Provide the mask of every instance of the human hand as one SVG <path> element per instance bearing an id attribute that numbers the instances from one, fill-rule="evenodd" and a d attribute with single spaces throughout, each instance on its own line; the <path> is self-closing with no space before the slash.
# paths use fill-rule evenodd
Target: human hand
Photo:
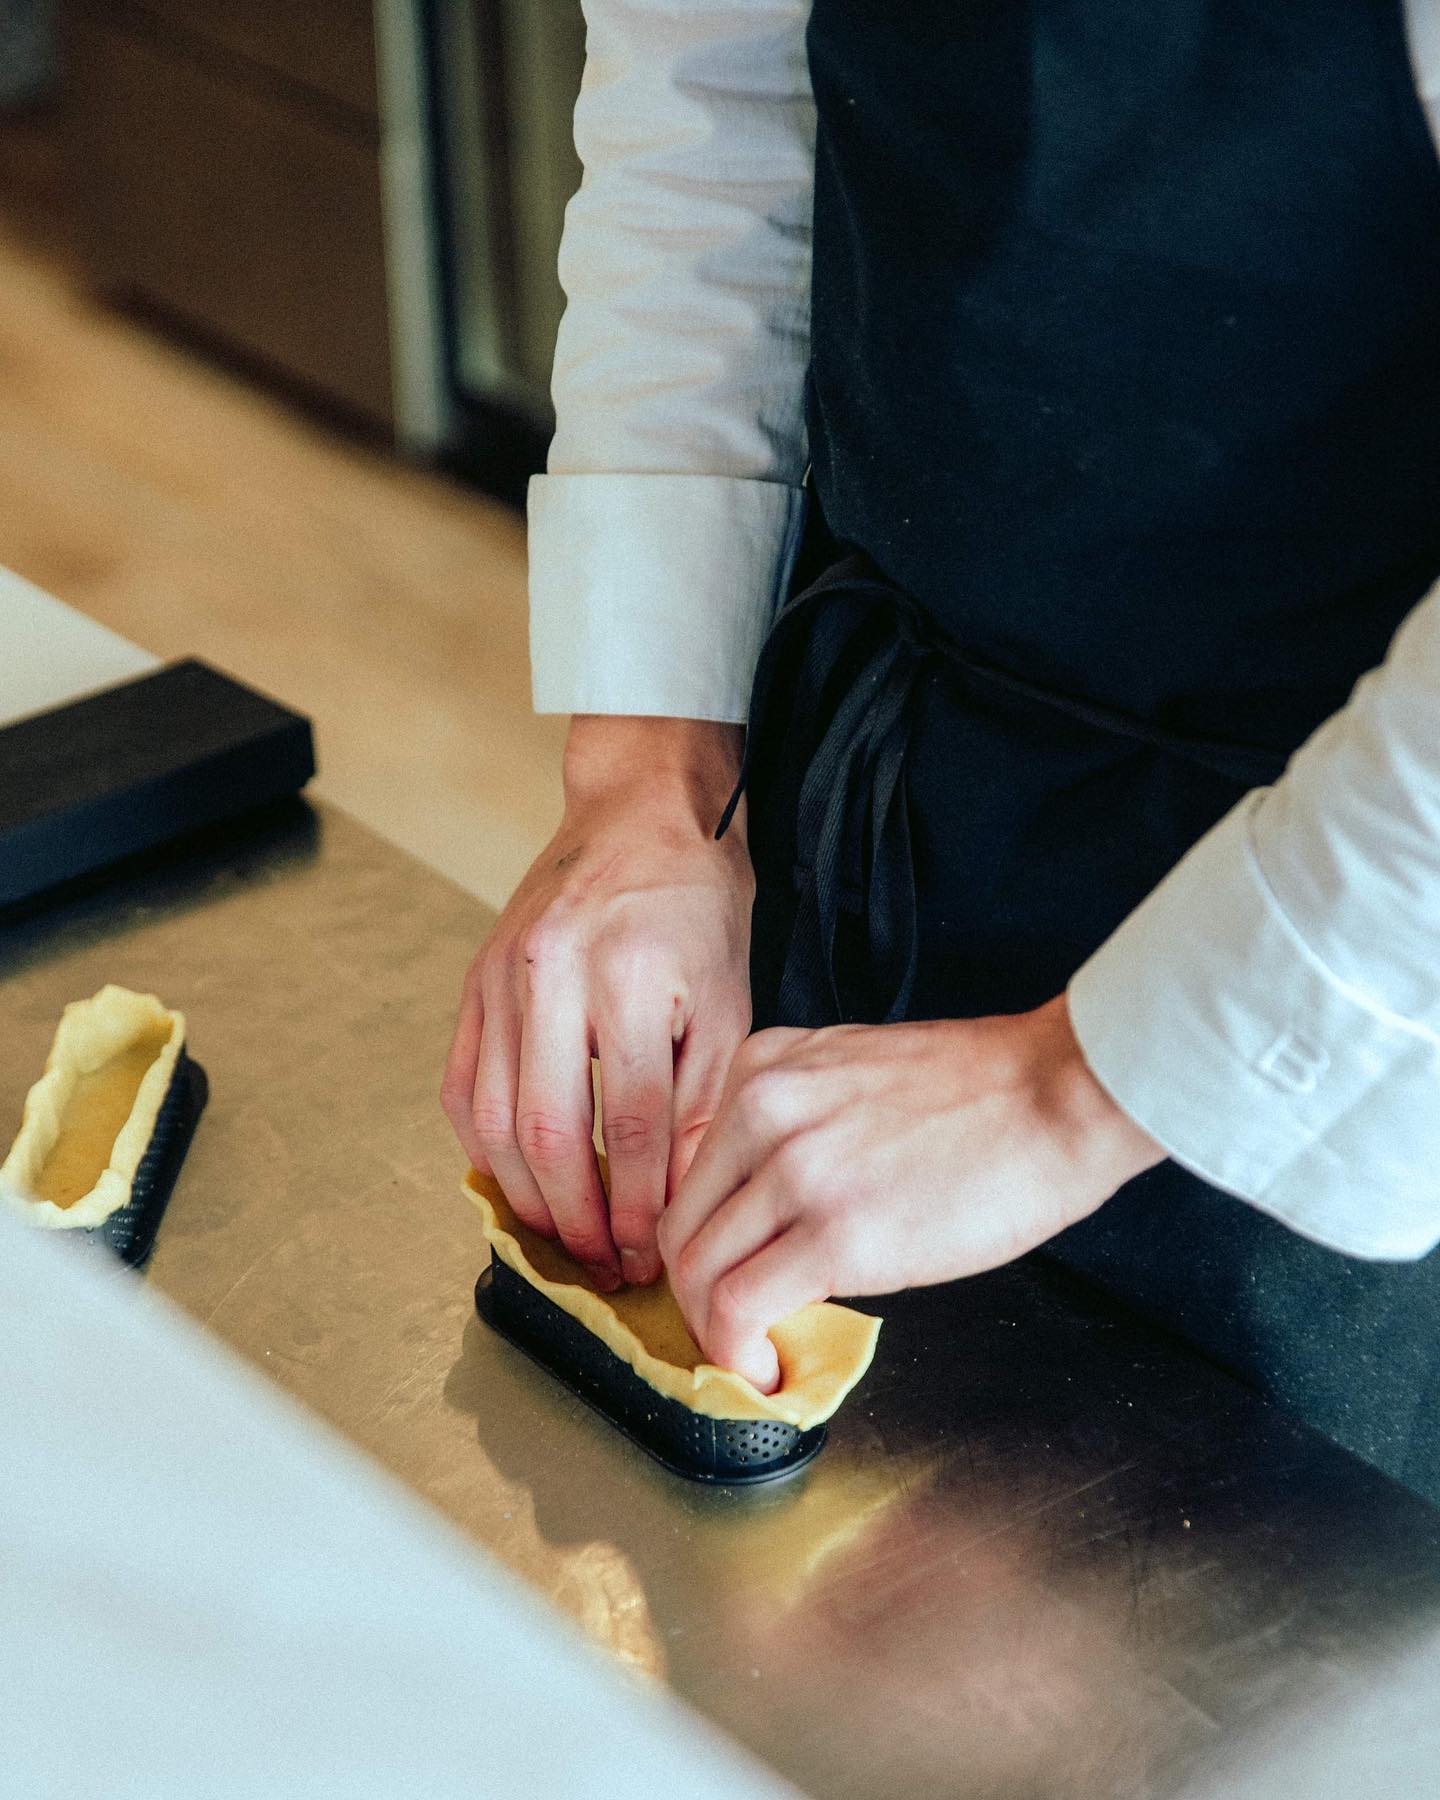
<path id="1" fill-rule="evenodd" d="M 1164 1152 L 1114 1104 L 1085 1064 L 1063 995 L 1030 1013 L 974 1020 L 762 1031 L 736 1055 L 719 1111 L 660 1226 L 659 1243 L 681 1311 L 708 1359 L 745 1375 L 764 1392 L 773 1391 L 780 1371 L 767 1328 L 806 1304 L 838 1294 L 871 1294 L 944 1281 L 1004 1264 L 1093 1211 L 1128 1179 L 1163 1159 Z"/>
<path id="2" fill-rule="evenodd" d="M 442 1089 L 442 1105 L 473 1164 L 498 1179 L 518 1216 L 536 1231 L 559 1238 L 609 1292 L 626 1281 L 652 1282 L 660 1273 L 655 1224 L 712 1116 L 734 1052 L 749 1029 L 748 945 L 753 881 L 741 815 L 718 844 L 712 835 L 739 770 L 739 728 L 684 720 L 592 717 L 573 721 L 565 754 L 566 810 L 557 834 L 528 872 L 469 969 Z M 592 1056 L 599 1059 L 603 1132 L 611 1183 L 608 1212 L 593 1142 Z"/>

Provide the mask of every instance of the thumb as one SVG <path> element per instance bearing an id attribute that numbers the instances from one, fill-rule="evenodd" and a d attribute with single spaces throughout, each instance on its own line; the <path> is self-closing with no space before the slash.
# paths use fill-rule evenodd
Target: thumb
<path id="1" fill-rule="evenodd" d="M 762 1394 L 773 1394 L 780 1386 L 781 1374 L 778 1356 L 774 1345 L 767 1333 L 757 1331 L 731 1352 L 727 1360 L 728 1364 L 748 1380 Z"/>

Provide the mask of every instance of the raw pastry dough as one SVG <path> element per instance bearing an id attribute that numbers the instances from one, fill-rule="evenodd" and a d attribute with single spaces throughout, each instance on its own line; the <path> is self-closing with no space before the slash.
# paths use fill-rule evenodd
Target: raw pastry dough
<path id="1" fill-rule="evenodd" d="M 0 1170 L 0 1190 L 9 1190 L 22 1213 L 33 1224 L 56 1229 L 94 1228 L 129 1201 L 136 1172 L 148 1147 L 184 1041 L 184 1016 L 164 1007 L 158 999 L 109 984 L 92 997 L 65 1007 L 42 1076 L 27 1095 L 19 1133 Z"/>
<path id="2" fill-rule="evenodd" d="M 494 1180 L 470 1169 L 464 1180 L 465 1193 L 480 1212 L 486 1238 L 503 1261 L 563 1309 L 578 1319 L 654 1388 L 696 1412 L 720 1418 L 774 1419 L 806 1429 L 830 1417 L 869 1367 L 881 1321 L 831 1302 L 807 1307 L 770 1329 L 781 1367 L 781 1385 L 774 1395 L 764 1395 L 742 1376 L 707 1363 L 691 1337 L 665 1276 L 651 1288 L 629 1287 L 609 1296 L 598 1293 L 583 1270 L 562 1247 L 533 1233 L 517 1219 Z"/>

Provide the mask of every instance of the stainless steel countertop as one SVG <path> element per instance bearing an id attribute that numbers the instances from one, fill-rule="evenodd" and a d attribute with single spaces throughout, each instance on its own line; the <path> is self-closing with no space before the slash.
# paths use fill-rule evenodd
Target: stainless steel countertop
<path id="1" fill-rule="evenodd" d="M 838 1417 L 822 1459 L 791 1483 L 751 1493 L 693 1488 L 655 1466 L 474 1319 L 470 1290 L 486 1257 L 477 1221 L 457 1191 L 462 1162 L 437 1105 L 439 1079 L 461 975 L 491 917 L 478 903 L 334 810 L 299 806 L 0 930 L 0 1114 L 12 1117 L 41 1066 L 61 1004 L 114 979 L 185 1010 L 212 1095 L 159 1238 L 149 1280 L 392 1470 L 644 1676 L 664 1680 L 806 1790 L 819 1795 L 1099 1800 L 1175 1795 L 1421 1795 L 1440 1786 L 1440 1515 L 1272 1410 L 1183 1349 L 1114 1314 L 1043 1263 L 888 1300 L 875 1368 Z"/>

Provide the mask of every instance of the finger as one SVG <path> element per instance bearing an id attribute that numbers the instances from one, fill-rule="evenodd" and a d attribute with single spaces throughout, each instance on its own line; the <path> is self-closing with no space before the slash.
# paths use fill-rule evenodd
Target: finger
<path id="1" fill-rule="evenodd" d="M 672 1287 L 677 1301 L 696 1341 L 703 1342 L 708 1331 L 714 1293 L 722 1277 L 760 1251 L 790 1224 L 790 1215 L 782 1210 L 780 1185 L 765 1173 L 747 1182 L 713 1213 L 691 1239 L 671 1269 Z"/>
<path id="2" fill-rule="evenodd" d="M 485 994 L 484 1025 L 478 1052 L 474 1089 L 471 1099 L 472 1131 L 491 1171 L 517 1216 L 531 1229 L 552 1240 L 557 1236 L 555 1223 L 521 1153 L 516 1132 L 516 1108 L 521 1035 L 519 1010 L 508 980 L 493 981 Z"/>
<path id="3" fill-rule="evenodd" d="M 589 1031 L 578 983 L 566 971 L 547 983 L 532 979 L 521 1035 L 515 1128 L 522 1156 L 568 1251 L 587 1268 L 603 1291 L 614 1291 L 621 1283 L 620 1264 L 609 1229 L 608 1212 L 593 1141 L 594 1108 Z"/>
<path id="4" fill-rule="evenodd" d="M 663 1262 L 673 1275 L 681 1266 L 689 1246 L 711 1218 L 758 1168 L 758 1158 L 753 1159 L 746 1140 L 735 1124 L 732 1110 L 724 1102 L 701 1137 L 685 1176 L 659 1222 L 658 1240 Z"/>
<path id="5" fill-rule="evenodd" d="M 763 1392 L 774 1392 L 781 1374 L 776 1348 L 768 1335 L 770 1328 L 810 1303 L 828 1298 L 825 1261 L 812 1234 L 797 1225 L 784 1232 L 743 1263 L 729 1270 L 715 1286 L 701 1346 L 710 1361 L 741 1373 Z"/>
<path id="6" fill-rule="evenodd" d="M 712 1007 L 693 1021 L 680 1043 L 675 1059 L 672 1131 L 666 1188 L 668 1200 L 674 1198 L 691 1166 L 700 1143 L 719 1108 L 733 1061 L 749 1029 L 748 993 L 741 1004 L 722 1014 Z"/>
<path id="7" fill-rule="evenodd" d="M 470 966 L 464 982 L 458 1018 L 448 1054 L 441 1086 L 441 1105 L 472 1165 L 483 1173 L 492 1173 L 475 1129 L 474 1098 L 480 1046 L 483 1034 L 484 1010 L 478 957 Z"/>
<path id="8" fill-rule="evenodd" d="M 664 1012 L 621 1001 L 611 1005 L 596 1032 L 600 1072 L 602 1130 L 610 1176 L 609 1211 L 611 1231 L 626 1280 L 640 1284 L 654 1283 L 662 1270 L 655 1232 L 663 1208 L 670 1139 L 674 1057 L 669 1016 Z"/>
<path id="9" fill-rule="evenodd" d="M 674 1269 L 687 1244 L 737 1188 L 756 1173 L 783 1138 L 804 1121 L 797 1110 L 795 1089 L 778 1061 L 793 1041 L 807 1034 L 796 1032 L 782 1045 L 768 1044 L 769 1032 L 748 1039 L 733 1060 L 717 1112 L 700 1139 L 687 1172 L 663 1218 L 660 1237 L 662 1254 L 668 1267 Z"/>

